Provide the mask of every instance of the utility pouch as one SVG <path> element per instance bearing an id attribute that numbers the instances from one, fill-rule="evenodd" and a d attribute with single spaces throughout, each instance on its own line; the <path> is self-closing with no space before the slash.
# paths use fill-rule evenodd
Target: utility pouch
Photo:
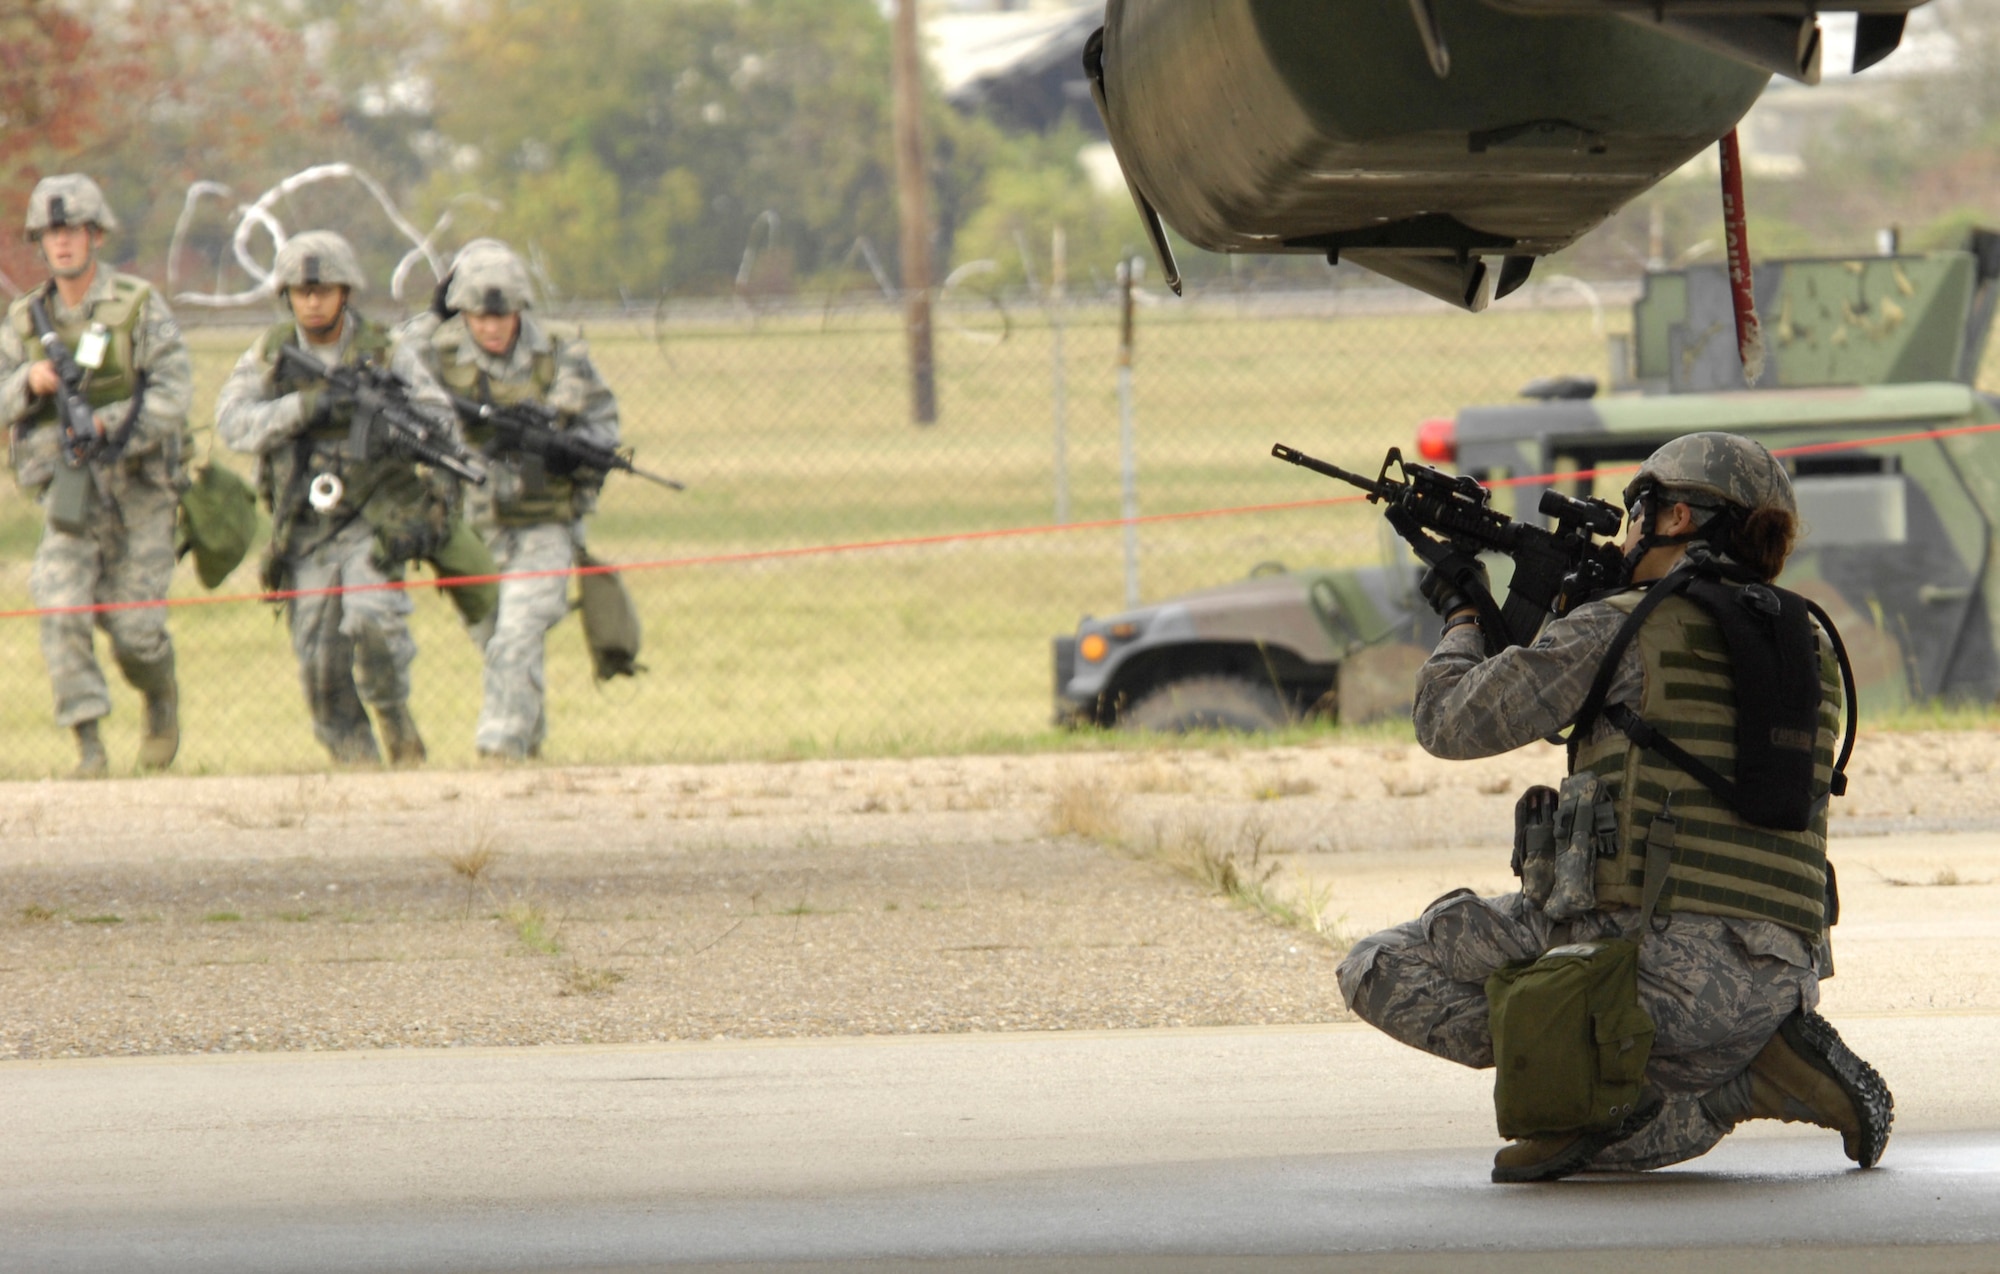
<path id="1" fill-rule="evenodd" d="M 48 524 L 58 531 L 73 536 L 86 535 L 89 528 L 89 517 L 95 495 L 93 476 L 87 466 L 72 466 L 65 462 L 58 462 L 45 499 Z"/>
<path id="2" fill-rule="evenodd" d="M 596 680 L 602 682 L 618 676 L 634 676 L 645 667 L 637 662 L 643 633 L 640 618 L 620 571 L 595 571 L 577 576 L 582 626 Z M 587 568 L 605 565 L 581 550 L 577 557 L 578 565 Z"/>
<path id="3" fill-rule="evenodd" d="M 1616 853 L 1616 791 L 1592 771 L 1582 771 L 1565 778 L 1556 806 L 1552 831 L 1554 843 L 1553 882 L 1543 911 L 1550 919 L 1560 922 L 1574 920 L 1594 909 L 1596 858 Z"/>
<path id="4" fill-rule="evenodd" d="M 1519 1139 L 1617 1128 L 1631 1115 L 1639 1100 L 1656 1028 L 1637 1000 L 1638 944 L 1622 938 L 1561 945 L 1532 961 L 1515 962 L 1493 973 L 1486 982 L 1496 1070 L 1494 1097 L 1498 1131 L 1503 1138 Z"/>
<path id="5" fill-rule="evenodd" d="M 1518 800 L 1515 811 L 1515 841 L 1512 868 L 1515 875 L 1521 879 L 1523 894 L 1532 905 L 1539 909 L 1547 903 L 1554 881 L 1555 848 L 1554 823 L 1559 797 L 1557 790 L 1543 785 L 1535 785 L 1526 790 Z"/>

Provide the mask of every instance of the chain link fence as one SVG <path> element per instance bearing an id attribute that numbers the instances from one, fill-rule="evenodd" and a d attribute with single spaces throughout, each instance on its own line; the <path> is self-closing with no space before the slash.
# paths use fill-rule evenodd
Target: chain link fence
<path id="1" fill-rule="evenodd" d="M 625 436 L 642 464 L 689 483 L 684 495 L 613 475 L 589 532 L 594 554 L 621 564 L 645 625 L 644 674 L 596 685 L 574 616 L 550 634 L 548 762 L 600 763 L 946 751 L 1020 744 L 1051 728 L 1050 637 L 1124 606 L 1127 584 L 1121 506 L 1118 302 L 1114 295 L 1051 306 L 1026 297 L 944 298 L 937 315 L 938 423 L 912 425 L 901 313 L 887 304 L 834 301 L 766 310 L 720 303 L 553 317 L 556 328 L 582 332 L 621 405 Z M 1141 296 L 1131 394 L 1140 516 L 1317 500 L 1337 493 L 1310 474 L 1268 458 L 1274 440 L 1370 471 L 1387 445 L 1410 445 L 1418 422 L 1473 403 L 1506 401 L 1530 378 L 1562 372 L 1605 376 L 1607 336 L 1628 324 L 1625 296 L 1586 297 L 1573 290 L 1471 316 L 1372 292 L 1241 292 L 1181 300 Z M 185 562 L 172 591 L 171 625 L 180 657 L 184 743 L 177 769 L 191 774 L 310 770 L 329 764 L 313 739 L 281 612 L 253 598 L 210 602 Z M 1148 601 L 1239 577 L 1261 562 L 1330 566 L 1380 560 L 1377 520 L 1365 507 L 1254 512 L 1143 524 L 1137 530 L 1139 593 Z M 437 766 L 473 764 L 481 659 L 442 594 L 418 588 L 413 710 Z M 0 619 L 0 775 L 18 778 L 64 773 L 75 763 L 69 737 L 54 726 L 34 617 Z M 265 316 L 191 326 L 198 455 L 210 449 L 216 389 Z M 17 494 L 0 508 L 0 609 L 24 609 L 41 512 Z M 137 746 L 139 699 L 112 674 L 114 711 L 103 727 L 116 770 L 128 771 Z M 215 594 L 255 594 L 257 551 Z"/>

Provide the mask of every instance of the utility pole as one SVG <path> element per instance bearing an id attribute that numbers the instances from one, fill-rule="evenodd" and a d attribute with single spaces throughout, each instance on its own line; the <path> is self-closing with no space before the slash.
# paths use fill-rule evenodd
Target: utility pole
<path id="1" fill-rule="evenodd" d="M 894 91 L 894 140 L 899 196 L 901 269 L 910 357 L 913 420 L 920 425 L 934 424 L 937 414 L 931 299 L 931 229 L 922 123 L 921 66 L 917 0 L 898 0 L 894 28 L 893 69 Z"/>

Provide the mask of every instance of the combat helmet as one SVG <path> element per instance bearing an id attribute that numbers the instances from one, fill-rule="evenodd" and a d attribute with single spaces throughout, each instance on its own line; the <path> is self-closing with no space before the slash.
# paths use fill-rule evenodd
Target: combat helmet
<path id="1" fill-rule="evenodd" d="M 526 265 L 514 251 L 498 239 L 482 238 L 467 243 L 455 257 L 447 277 L 443 300 L 448 311 L 499 314 L 519 313 L 533 307 L 532 285 Z"/>
<path id="2" fill-rule="evenodd" d="M 30 195 L 25 224 L 26 234 L 31 241 L 38 240 L 44 231 L 53 227 L 76 225 L 93 226 L 107 233 L 119 230 L 119 223 L 109 207 L 100 188 L 89 176 L 78 172 L 45 177 L 38 182 Z"/>
<path id="3" fill-rule="evenodd" d="M 272 285 L 281 292 L 291 287 L 309 284 L 347 287 L 352 294 L 365 290 L 366 281 L 357 256 L 349 243 L 335 231 L 313 230 L 300 233 L 288 239 L 278 251 L 272 270 Z"/>
<path id="4" fill-rule="evenodd" d="M 1658 490 L 1669 500 L 1710 508 L 1726 503 L 1747 511 L 1770 508 L 1797 516 L 1797 508 L 1791 483 L 1781 463 L 1762 444 L 1737 435 L 1723 432 L 1699 432 L 1668 441 L 1645 460 L 1623 493 L 1628 508 L 1640 497 Z"/>

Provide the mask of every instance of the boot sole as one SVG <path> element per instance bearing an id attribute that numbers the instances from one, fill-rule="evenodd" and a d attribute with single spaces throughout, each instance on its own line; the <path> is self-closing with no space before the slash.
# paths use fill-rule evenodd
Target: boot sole
<path id="1" fill-rule="evenodd" d="M 1815 1012 L 1802 1010 L 1787 1019 L 1778 1032 L 1797 1054 L 1841 1086 L 1862 1120 L 1861 1152 L 1857 1159 L 1860 1168 L 1872 1168 L 1878 1162 L 1887 1144 L 1893 1123 L 1893 1095 L 1877 1071 L 1847 1047 L 1831 1023 Z"/>
<path id="2" fill-rule="evenodd" d="M 1635 1110 L 1618 1127 L 1602 1132 L 1582 1135 L 1556 1155 L 1538 1164 L 1514 1168 L 1494 1166 L 1490 1180 L 1500 1184 L 1522 1184 L 1556 1180 L 1582 1171 L 1599 1152 L 1638 1133 L 1658 1117 L 1664 1106 L 1663 1096 L 1649 1088 L 1642 1096 Z"/>

